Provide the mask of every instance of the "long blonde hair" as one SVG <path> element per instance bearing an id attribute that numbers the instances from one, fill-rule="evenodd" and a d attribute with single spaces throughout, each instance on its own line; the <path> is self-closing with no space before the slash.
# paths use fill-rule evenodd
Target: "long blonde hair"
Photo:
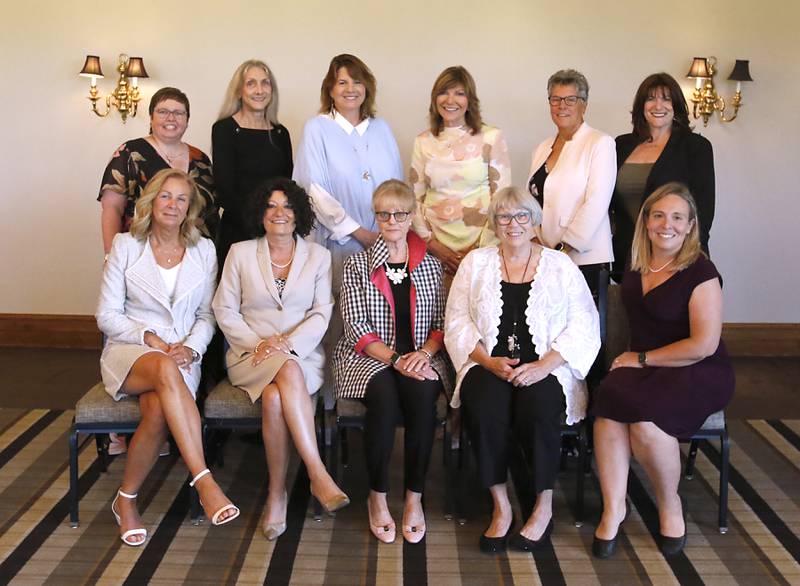
<path id="1" fill-rule="evenodd" d="M 276 79 L 271 69 L 262 60 L 251 59 L 242 63 L 235 71 L 230 81 L 223 100 L 223 104 L 218 115 L 218 120 L 224 119 L 229 117 L 241 110 L 242 106 L 241 96 L 244 83 L 245 74 L 250 67 L 257 67 L 263 69 L 266 73 L 269 79 L 272 89 L 271 99 L 264 113 L 265 119 L 274 126 L 278 124 L 279 93 Z"/>
<path id="2" fill-rule="evenodd" d="M 195 181 L 191 176 L 179 169 L 167 168 L 159 171 L 148 181 L 142 194 L 136 202 L 134 214 L 130 229 L 130 234 L 140 241 L 144 241 L 149 235 L 152 230 L 152 218 L 153 202 L 158 195 L 166 181 L 173 178 L 180 179 L 188 184 L 190 196 L 189 205 L 186 216 L 180 227 L 180 236 L 185 246 L 193 246 L 198 242 L 201 235 L 196 225 L 199 218 L 205 206 L 205 200 L 201 196 Z"/>
<path id="3" fill-rule="evenodd" d="M 672 269 L 680 271 L 692 265 L 703 252 L 700 245 L 699 234 L 700 230 L 696 203 L 689 189 L 685 184 L 678 182 L 670 182 L 656 189 L 644 202 L 637 218 L 631 251 L 631 270 L 637 271 L 643 274 L 649 273 L 652 254 L 651 243 L 649 239 L 646 224 L 653 205 L 668 195 L 675 195 L 687 202 L 689 209 L 689 220 L 691 225 L 677 256 L 671 265 Z"/>

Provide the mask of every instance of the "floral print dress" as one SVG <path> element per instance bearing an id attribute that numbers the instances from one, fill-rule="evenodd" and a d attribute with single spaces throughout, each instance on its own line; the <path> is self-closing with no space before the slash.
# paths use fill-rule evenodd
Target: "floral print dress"
<path id="1" fill-rule="evenodd" d="M 122 231 L 127 232 L 132 221 L 136 202 L 143 192 L 148 181 L 160 170 L 169 168 L 169 165 L 146 139 L 138 138 L 123 143 L 115 152 L 105 170 L 97 200 L 101 200 L 103 191 L 110 190 L 125 196 L 126 200 Z M 189 145 L 189 160 L 188 173 L 195 181 L 206 204 L 202 214 L 205 226 L 199 226 L 204 235 L 214 239 L 219 221 L 219 214 L 214 195 L 214 185 L 211 162 L 208 156 L 196 147 Z"/>
<path id="2" fill-rule="evenodd" d="M 429 129 L 415 138 L 409 178 L 420 208 L 414 223 L 414 230 L 426 240 L 432 235 L 440 242 L 453 251 L 467 251 L 472 248 L 496 243 L 496 237 L 487 224 L 487 212 L 491 197 L 496 191 L 511 184 L 510 162 L 506 143 L 500 129 L 484 125 L 479 133 L 470 134 L 468 127 L 446 127 L 436 137 Z"/>

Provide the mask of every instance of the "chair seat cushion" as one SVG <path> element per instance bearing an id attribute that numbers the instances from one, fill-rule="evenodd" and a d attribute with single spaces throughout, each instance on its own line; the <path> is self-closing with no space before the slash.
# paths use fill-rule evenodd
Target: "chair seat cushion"
<path id="1" fill-rule="evenodd" d="M 114 400 L 106 391 L 103 383 L 99 383 L 94 386 L 77 402 L 75 410 L 75 424 L 125 423 L 138 422 L 141 418 L 141 414 L 138 399 L 134 397 L 126 397 L 118 401 Z"/>
<path id="2" fill-rule="evenodd" d="M 700 429 L 701 431 L 716 430 L 722 430 L 725 426 L 725 416 L 724 411 L 721 410 L 712 414 L 707 418 L 703 424 Z"/>
<path id="3" fill-rule="evenodd" d="M 256 402 L 252 403 L 248 394 L 243 390 L 231 384 L 228 378 L 224 378 L 207 396 L 204 405 L 204 417 L 208 419 L 260 419 L 262 414 L 262 402 L 260 397 Z M 311 397 L 312 406 L 315 410 L 318 392 Z"/>

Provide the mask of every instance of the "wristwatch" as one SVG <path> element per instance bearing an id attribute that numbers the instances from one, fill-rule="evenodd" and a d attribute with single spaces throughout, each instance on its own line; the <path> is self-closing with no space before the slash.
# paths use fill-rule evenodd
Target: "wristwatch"
<path id="1" fill-rule="evenodd" d="M 389 360 L 390 363 L 393 367 L 400 360 L 401 356 L 399 353 L 395 352 L 394 351 Z"/>
<path id="2" fill-rule="evenodd" d="M 647 357 L 646 352 L 639 352 L 638 355 L 638 361 L 640 365 L 644 367 L 647 366 Z"/>
<path id="3" fill-rule="evenodd" d="M 568 244 L 564 242 L 559 242 L 559 243 L 555 245 L 554 250 L 561 252 L 567 253 L 568 252 L 570 248 L 569 244 Z"/>

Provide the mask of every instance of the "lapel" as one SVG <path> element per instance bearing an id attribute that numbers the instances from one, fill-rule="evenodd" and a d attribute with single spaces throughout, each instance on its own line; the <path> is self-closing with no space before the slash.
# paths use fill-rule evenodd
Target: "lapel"
<path id="1" fill-rule="evenodd" d="M 289 273 L 287 276 L 287 281 L 283 292 L 286 293 L 292 289 L 300 279 L 301 272 L 303 271 L 309 255 L 309 250 L 308 243 L 302 238 L 295 236 L 295 251 L 294 258 L 290 267 Z"/>
<path id="2" fill-rule="evenodd" d="M 652 167 L 646 183 L 646 190 L 642 197 L 642 202 L 654 191 L 656 186 L 653 185 L 656 179 L 661 176 L 663 170 L 674 158 L 673 153 L 676 149 L 679 138 L 678 134 L 682 131 L 673 128 L 667 143 Z"/>
<path id="3" fill-rule="evenodd" d="M 271 258 L 269 252 L 269 248 L 266 240 L 266 236 L 263 236 L 257 240 L 257 252 L 258 268 L 260 272 L 266 288 L 269 293 L 273 298 L 276 304 L 281 307 L 283 306 L 281 299 L 274 281 L 274 275 L 271 269 Z"/>
<path id="4" fill-rule="evenodd" d="M 203 285 L 207 277 L 199 251 L 199 247 L 195 245 L 186 248 L 181 266 L 178 273 L 172 306 L 175 307 L 180 303 L 195 289 Z"/>
<path id="5" fill-rule="evenodd" d="M 379 236 L 374 245 L 368 250 L 369 276 L 370 280 L 376 288 L 383 296 L 389 305 L 393 317 L 395 313 L 394 308 L 394 299 L 391 290 L 391 286 L 386 275 L 384 263 L 388 260 L 389 256 L 388 249 L 381 235 Z"/>
<path id="6" fill-rule="evenodd" d="M 124 272 L 129 279 L 152 297 L 168 311 L 171 311 L 171 302 L 165 291 L 165 284 L 158 270 L 152 250 L 149 243 L 149 237 L 142 243 L 137 240 L 135 242 L 142 247 L 140 257 Z"/>

